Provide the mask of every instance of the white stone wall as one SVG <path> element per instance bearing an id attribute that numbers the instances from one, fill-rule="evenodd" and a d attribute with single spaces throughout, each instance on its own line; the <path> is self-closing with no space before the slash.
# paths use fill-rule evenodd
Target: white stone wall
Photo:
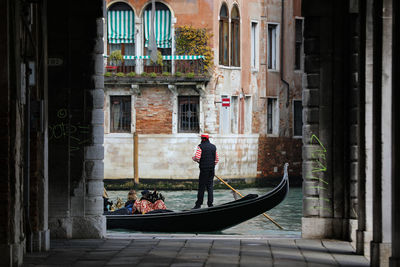
<path id="1" fill-rule="evenodd" d="M 105 179 L 133 178 L 134 174 L 133 149 L 133 134 L 115 134 L 105 134 L 104 147 L 104 164 L 105 168 L 104 171 L 104 175 Z"/>
<path id="2" fill-rule="evenodd" d="M 176 134 L 168 135 L 161 134 L 159 135 L 139 135 L 139 179 L 151 178 L 162 179 L 196 179 L 199 174 L 198 164 L 192 161 L 191 157 L 194 155 L 195 148 L 200 142 L 200 138 L 198 134 Z M 250 135 L 212 135 L 210 141 L 216 145 L 219 154 L 220 162 L 216 168 L 216 175 L 226 178 L 255 178 L 257 173 L 258 143 L 258 134 Z M 105 135 L 105 179 L 126 178 L 133 178 L 133 152 L 132 137 L 126 136 L 117 136 Z"/>

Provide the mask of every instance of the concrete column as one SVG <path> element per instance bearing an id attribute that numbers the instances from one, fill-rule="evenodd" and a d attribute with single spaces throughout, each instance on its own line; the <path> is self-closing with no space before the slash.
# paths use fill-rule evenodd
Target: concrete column
<path id="1" fill-rule="evenodd" d="M 104 0 L 96 0 L 89 3 L 84 2 L 77 8 L 71 4 L 65 3 L 65 12 L 58 14 L 59 5 L 48 0 L 48 25 L 50 29 L 48 53 L 50 57 L 59 57 L 62 64 L 49 67 L 49 176 L 49 223 L 52 238 L 101 238 L 105 236 L 106 222 L 103 214 L 103 188 L 104 166 L 103 162 L 104 156 L 103 140 L 104 136 L 104 114 L 103 110 L 104 100 L 103 54 L 104 48 L 103 36 L 104 28 Z M 60 20 L 67 22 L 62 24 L 57 24 L 58 29 L 56 34 L 52 31 L 54 24 Z"/>
<path id="2" fill-rule="evenodd" d="M 389 259 L 391 252 L 391 211 L 386 208 L 391 206 L 391 186 L 391 105 L 390 101 L 391 97 L 392 41 L 392 0 L 374 1 L 374 17 L 373 26 L 374 36 L 373 89 L 373 151 L 374 149 L 373 159 L 373 239 L 371 243 L 371 266 L 389 266 Z"/>
<path id="3" fill-rule="evenodd" d="M 382 44 L 382 69 L 381 73 L 382 77 L 382 119 L 381 123 L 382 131 L 381 135 L 382 151 L 382 170 L 381 174 L 382 178 L 381 183 L 381 206 L 382 214 L 381 218 L 382 220 L 381 224 L 382 230 L 379 257 L 380 266 L 388 266 L 391 253 L 392 218 L 391 210 L 386 207 L 392 207 L 391 190 L 391 182 L 392 148 L 392 106 L 390 101 L 392 98 L 392 29 L 392 0 L 383 0 L 383 6 L 382 27 L 383 31 Z"/>
<path id="4" fill-rule="evenodd" d="M 200 132 L 204 132 L 205 128 L 205 118 L 204 114 L 205 106 L 207 105 L 203 104 L 207 102 L 205 91 L 205 85 L 204 83 L 202 84 L 197 84 L 196 87 L 198 91 L 200 96 L 199 106 L 199 115 L 200 113 L 199 120 L 199 124 Z"/>
<path id="5" fill-rule="evenodd" d="M 392 78 L 392 95 L 391 99 L 392 107 L 392 146 L 391 179 L 392 212 L 392 234 L 391 238 L 392 242 L 392 254 L 389 260 L 389 266 L 394 267 L 400 267 L 400 193 L 400 168 L 399 164 L 400 154 L 400 105 L 397 103 L 400 98 L 399 86 L 400 86 L 398 75 L 400 68 L 400 2 L 395 0 L 392 1 L 393 7 L 392 13 L 393 15 L 393 29 L 392 34 L 393 38 L 392 51 L 392 62 L 393 66 L 391 80 Z"/>
<path id="6" fill-rule="evenodd" d="M 92 76 L 93 87 L 87 91 L 92 97 L 87 104 L 87 108 L 91 115 L 90 128 L 92 128 L 90 145 L 84 146 L 84 169 L 83 180 L 84 178 L 85 195 L 84 216 L 74 217 L 74 222 L 73 237 L 78 238 L 101 238 L 105 236 L 106 224 L 105 218 L 103 215 L 103 201 L 102 196 L 104 185 L 103 186 L 104 170 L 104 149 L 103 145 L 104 141 L 104 113 L 103 109 L 104 101 L 104 93 L 100 94 L 104 89 L 103 66 L 102 56 L 103 52 L 103 17 L 96 18 L 97 29 L 96 30 L 95 46 L 92 55 L 92 59 L 94 68 Z"/>
<path id="7" fill-rule="evenodd" d="M 360 84 L 359 80 L 360 72 L 360 16 L 360 10 L 358 1 L 351 0 L 349 9 L 350 15 L 349 26 L 351 29 L 351 46 L 349 52 L 352 58 L 350 66 L 352 75 L 351 78 L 350 113 L 350 130 L 349 139 L 350 153 L 349 158 L 350 162 L 349 171 L 350 176 L 349 193 L 349 229 L 350 239 L 355 246 L 357 240 L 356 233 L 358 226 L 358 217 L 357 219 L 359 205 L 358 194 L 358 190 L 360 161 L 363 157 L 359 157 L 360 143 L 360 117 L 358 116 L 360 107 L 359 97 L 360 93 Z"/>
<path id="8" fill-rule="evenodd" d="M 373 130 L 372 121 L 372 111 L 373 65 L 373 31 L 372 27 L 373 23 L 372 9 L 372 0 L 368 0 L 366 4 L 366 13 L 365 32 L 365 82 L 365 98 L 364 102 L 365 112 L 364 119 L 365 123 L 364 127 L 365 131 L 365 178 L 364 186 L 364 191 L 360 192 L 359 193 L 365 201 L 362 206 L 365 206 L 364 218 L 359 218 L 359 220 L 364 220 L 364 227 L 359 230 L 357 239 L 363 242 L 363 249 L 358 248 L 358 252 L 363 250 L 365 256 L 370 257 L 370 246 L 369 244 L 372 239 L 372 165 L 373 167 L 372 160 L 373 153 L 372 144 L 372 134 Z"/>
<path id="9" fill-rule="evenodd" d="M 332 237 L 333 233 L 332 210 L 332 192 L 331 169 L 332 165 L 327 162 L 331 162 L 331 120 L 323 119 L 333 116 L 330 112 L 331 107 L 329 102 L 332 98 L 331 92 L 331 83 L 329 83 L 329 77 L 331 77 L 331 64 L 332 56 L 329 48 L 332 44 L 332 34 L 331 36 L 332 23 L 328 10 L 333 7 L 331 1 L 323 1 L 319 3 L 317 8 L 311 2 L 303 1 L 303 11 L 305 12 L 304 39 L 304 48 L 305 60 L 304 64 L 305 74 L 303 80 L 303 141 L 303 202 L 302 237 L 314 238 Z M 326 78 L 322 80 L 321 75 Z"/>
<path id="10" fill-rule="evenodd" d="M 366 41 L 366 1 L 360 1 L 358 5 L 359 11 L 359 44 L 360 42 L 359 51 L 359 62 L 358 60 L 359 68 L 358 77 L 359 83 L 358 106 L 357 119 L 358 123 L 357 134 L 357 140 L 359 148 L 357 154 L 358 161 L 357 174 L 357 219 L 358 223 L 356 233 L 356 250 L 357 254 L 364 254 L 365 243 L 364 240 L 364 235 L 366 227 L 366 203 L 365 199 L 366 197 L 365 193 L 366 183 L 366 157 L 365 148 L 366 144 L 365 139 L 365 102 L 366 66 L 365 62 L 366 60 L 366 51 L 365 47 Z"/>
<path id="11" fill-rule="evenodd" d="M 136 56 L 142 56 L 143 54 L 143 41 L 142 37 L 144 37 L 142 30 L 143 29 L 142 18 L 135 16 L 135 44 Z M 136 64 L 135 71 L 137 74 L 141 74 L 143 71 L 143 59 L 138 59 L 140 58 L 136 59 Z"/>
<path id="12" fill-rule="evenodd" d="M 303 206 L 302 233 L 303 237 L 318 238 L 329 238 L 350 239 L 350 221 L 355 219 L 356 212 L 352 211 L 355 196 L 350 191 L 355 191 L 357 174 L 350 172 L 358 167 L 354 163 L 352 167 L 351 161 L 356 162 L 357 146 L 357 125 L 355 105 L 353 99 L 357 99 L 357 90 L 350 74 L 357 71 L 356 57 L 353 53 L 352 46 L 352 38 L 355 33 L 353 28 L 357 21 L 352 24 L 348 1 L 310 1 L 302 1 L 305 20 L 304 32 L 305 74 L 303 97 L 303 192 Z M 347 115 L 354 114 L 353 118 Z"/>
<path id="13" fill-rule="evenodd" d="M 38 246 L 33 248 L 36 251 L 48 251 L 50 248 L 50 231 L 48 225 L 48 219 L 49 215 L 48 210 L 48 178 L 49 180 L 48 173 L 48 90 L 47 81 L 48 77 L 47 68 L 47 61 L 48 57 L 47 52 L 47 28 L 46 13 L 47 9 L 46 0 L 40 6 L 41 10 L 39 13 L 39 18 L 42 29 L 42 36 L 40 36 L 42 43 L 42 52 L 40 53 L 42 56 L 43 64 L 41 72 L 43 77 L 37 77 L 41 82 L 41 87 L 43 98 L 43 106 L 41 111 L 43 128 L 42 139 L 43 141 L 41 149 L 42 157 L 42 162 L 41 166 L 42 170 L 42 179 L 39 180 L 38 189 L 39 201 L 38 199 L 39 215 L 39 229 L 36 240 Z"/>
<path id="14" fill-rule="evenodd" d="M 175 25 L 177 20 L 176 17 L 174 17 L 172 18 L 172 22 L 171 29 L 172 27 L 171 35 L 172 33 L 171 50 L 172 59 L 171 62 L 171 73 L 174 74 L 175 72 L 175 58 L 174 60 L 175 52 Z"/>
<path id="15" fill-rule="evenodd" d="M 177 86 L 173 84 L 169 84 L 168 87 L 172 94 L 172 101 L 173 105 L 172 112 L 172 134 L 174 134 L 178 133 L 178 120 L 179 122 L 178 113 L 178 93 Z"/>
<path id="16" fill-rule="evenodd" d="M 1 142 L 0 149 L 0 159 L 1 163 L 0 174 L 0 188 L 1 192 L 0 197 L 1 204 L 0 211 L 1 216 L 0 221 L 0 266 L 21 266 L 23 259 L 23 254 L 26 248 L 27 234 L 25 228 L 23 194 L 25 189 L 23 185 L 24 131 L 24 126 L 26 122 L 24 119 L 25 87 L 22 82 L 22 53 L 28 50 L 22 51 L 20 44 L 17 40 L 21 39 L 23 34 L 28 34 L 22 23 L 22 10 L 21 1 L 0 1 L 0 35 L 2 40 L 0 43 L 0 63 L 2 67 L 0 73 L 0 92 L 2 96 L 0 100 L 0 124 L 1 128 L 0 135 Z"/>

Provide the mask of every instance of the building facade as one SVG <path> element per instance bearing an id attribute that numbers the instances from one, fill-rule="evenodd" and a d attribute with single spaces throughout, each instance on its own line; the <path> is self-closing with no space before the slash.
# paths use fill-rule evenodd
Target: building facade
<path id="1" fill-rule="evenodd" d="M 301 1 L 156 1 L 154 11 L 156 44 L 162 60 L 158 65 L 149 60 L 150 52 L 152 1 L 107 1 L 107 20 L 105 24 L 107 35 L 105 42 L 106 64 L 104 118 L 105 179 L 131 178 L 135 176 L 135 166 L 139 179 L 195 179 L 198 174 L 198 167 L 191 160 L 194 149 L 199 142 L 199 133 L 208 132 L 219 150 L 220 160 L 216 171 L 223 178 L 248 178 L 281 176 L 284 162 L 290 163 L 290 175 L 301 177 L 302 106 L 301 102 L 302 68 L 301 62 L 303 21 L 300 13 Z M 182 51 L 180 33 L 185 26 L 206 31 L 210 37 L 208 41 L 211 56 L 207 58 L 193 51 Z M 125 61 L 113 65 L 111 54 L 119 49 Z M 135 164 L 134 132 L 138 135 L 137 160 Z M 205 70 L 204 64 L 209 58 L 213 65 Z"/>

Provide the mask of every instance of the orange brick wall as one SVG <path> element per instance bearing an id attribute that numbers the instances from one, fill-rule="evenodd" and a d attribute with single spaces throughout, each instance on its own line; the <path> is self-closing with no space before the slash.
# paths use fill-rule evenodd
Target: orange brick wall
<path id="1" fill-rule="evenodd" d="M 262 178 L 267 177 L 281 177 L 283 173 L 283 167 L 284 163 L 289 162 L 289 176 L 294 177 L 302 177 L 302 139 L 298 139 L 282 137 L 267 137 L 264 135 L 259 137 L 259 145 L 258 164 L 257 169 L 258 173 L 258 177 Z"/>
<path id="2" fill-rule="evenodd" d="M 141 87 L 141 94 L 137 96 L 135 104 L 136 112 L 136 130 L 138 134 L 172 134 L 172 112 L 173 102 L 172 104 L 173 97 L 171 93 L 165 85 L 160 87 Z"/>

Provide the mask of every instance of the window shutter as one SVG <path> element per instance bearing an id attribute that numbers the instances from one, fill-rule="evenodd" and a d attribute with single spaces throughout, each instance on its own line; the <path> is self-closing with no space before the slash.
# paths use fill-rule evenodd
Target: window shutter
<path id="1" fill-rule="evenodd" d="M 134 15 L 133 11 L 123 10 L 109 10 L 108 13 L 108 42 L 111 44 L 134 43 Z"/>
<path id="2" fill-rule="evenodd" d="M 156 43 L 158 48 L 171 48 L 171 14 L 169 10 L 156 10 L 155 17 L 155 31 Z M 144 14 L 145 37 L 145 47 L 148 47 L 150 34 L 151 16 L 151 10 L 146 10 Z"/>

